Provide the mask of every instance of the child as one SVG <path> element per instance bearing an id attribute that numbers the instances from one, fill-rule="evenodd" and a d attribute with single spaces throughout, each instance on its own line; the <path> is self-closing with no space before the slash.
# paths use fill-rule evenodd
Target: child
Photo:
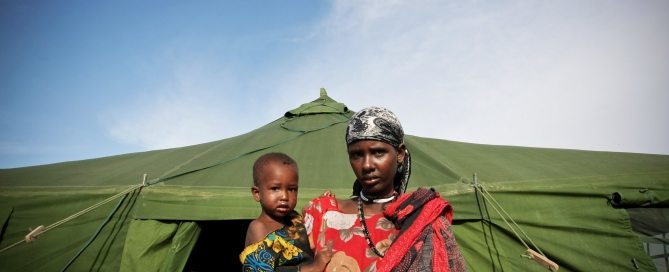
<path id="1" fill-rule="evenodd" d="M 298 185 L 298 170 L 296 162 L 286 154 L 280 153 L 268 153 L 257 159 L 253 166 L 253 186 L 251 190 L 254 199 L 260 203 L 262 210 L 261 214 L 249 224 L 246 235 L 245 248 L 240 255 L 240 260 L 243 265 L 243 271 L 323 271 L 331 257 L 331 249 L 327 248 L 317 254 L 314 260 L 302 218 L 294 209 L 297 201 Z"/>

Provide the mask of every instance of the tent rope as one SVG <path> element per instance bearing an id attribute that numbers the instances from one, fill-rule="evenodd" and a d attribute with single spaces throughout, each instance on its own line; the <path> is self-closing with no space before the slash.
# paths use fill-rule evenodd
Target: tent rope
<path id="1" fill-rule="evenodd" d="M 104 200 L 93 205 L 78 212 L 58 221 L 46 227 L 42 226 L 37 227 L 35 230 L 31 230 L 29 234 L 25 236 L 25 239 L 19 241 L 4 248 L 0 249 L 0 254 L 25 242 L 26 243 L 30 243 L 40 235 L 45 233 L 63 224 L 76 218 L 93 210 L 114 200 L 118 198 L 126 195 L 131 192 L 148 185 L 145 181 L 142 184 L 134 185 L 127 189 L 119 193 Z"/>
<path id="2" fill-rule="evenodd" d="M 476 174 L 474 174 L 474 184 L 472 185 L 488 203 L 490 203 L 493 208 L 509 228 L 516 237 L 524 246 L 527 250 L 528 256 L 530 259 L 534 259 L 541 264 L 545 266 L 552 271 L 557 271 L 560 267 L 550 260 L 532 240 L 528 234 L 520 227 L 492 195 L 478 182 Z M 516 230 L 517 228 L 522 234 L 538 252 L 537 254 L 524 240 Z"/>
<path id="3" fill-rule="evenodd" d="M 482 185 L 478 184 L 479 188 L 482 193 L 481 195 L 488 201 L 495 205 L 491 205 L 509 227 L 516 236 L 527 249 L 531 248 L 528 245 L 520 236 L 515 230 L 516 227 L 525 237 L 532 245 L 540 253 L 545 256 L 545 255 L 540 249 L 515 221 L 496 200 Z M 515 228 L 511 226 L 508 221 L 512 221 L 511 222 Z M 509 219 L 507 222 L 507 216 Z"/>
<path id="4" fill-rule="evenodd" d="M 66 271 L 74 262 L 93 242 L 102 231 L 106 225 L 110 222 L 114 215 L 118 210 L 127 197 L 127 194 L 120 199 L 115 207 L 111 211 L 106 218 L 98 228 L 93 234 L 80 249 L 70 260 L 63 268 L 61 271 Z"/>

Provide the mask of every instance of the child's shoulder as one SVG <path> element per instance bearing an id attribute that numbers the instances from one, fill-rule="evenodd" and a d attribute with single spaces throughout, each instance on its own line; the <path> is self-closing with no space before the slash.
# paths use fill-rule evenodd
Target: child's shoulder
<path id="1" fill-rule="evenodd" d="M 258 219 L 254 219 L 249 223 L 246 234 L 245 243 L 246 246 L 256 243 L 264 238 L 268 233 L 268 228 L 266 224 L 260 220 Z"/>

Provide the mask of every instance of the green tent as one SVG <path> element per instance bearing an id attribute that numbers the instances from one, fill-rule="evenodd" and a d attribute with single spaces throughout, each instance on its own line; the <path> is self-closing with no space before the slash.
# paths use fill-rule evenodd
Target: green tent
<path id="1" fill-rule="evenodd" d="M 237 254 L 242 250 L 246 224 L 259 214 L 259 206 L 250 196 L 251 166 L 256 158 L 266 152 L 277 151 L 289 154 L 298 161 L 300 172 L 299 208 L 328 188 L 341 197 L 349 196 L 354 176 L 349 166 L 344 139 L 345 127 L 353 112 L 344 105 L 333 100 L 322 90 L 319 98 L 289 111 L 275 121 L 245 134 L 222 140 L 191 146 L 55 164 L 0 170 L 0 218 L 3 222 L 0 237 L 0 271 L 86 271 L 90 270 L 119 271 L 238 270 Z M 413 156 L 413 168 L 409 191 L 419 187 L 433 187 L 454 206 L 454 232 L 471 271 L 542 271 L 547 269 L 525 255 L 528 247 L 545 255 L 560 266 L 560 271 L 656 271 L 655 266 L 643 243 L 654 240 L 666 244 L 666 239 L 653 239 L 652 235 L 668 232 L 666 228 L 654 228 L 667 223 L 652 214 L 664 215 L 669 201 L 669 155 L 657 155 L 484 145 L 410 136 L 406 136 L 406 143 Z M 649 224 L 637 229 L 648 230 L 642 234 L 632 229 L 636 221 Z M 25 236 L 38 226 L 35 239 L 28 243 Z"/>

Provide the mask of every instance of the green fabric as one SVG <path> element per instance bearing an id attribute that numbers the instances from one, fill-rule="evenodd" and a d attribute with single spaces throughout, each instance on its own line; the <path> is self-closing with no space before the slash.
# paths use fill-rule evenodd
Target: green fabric
<path id="1" fill-rule="evenodd" d="M 134 270 L 142 268 L 161 269 L 159 259 L 166 258 L 173 269 L 186 261 L 189 247 L 171 255 L 162 252 L 163 244 L 147 243 L 142 236 L 152 235 L 151 228 L 142 224 L 175 224 L 207 220 L 253 219 L 260 213 L 260 206 L 251 198 L 250 187 L 252 183 L 251 167 L 255 159 L 267 152 L 286 152 L 298 162 L 300 182 L 298 209 L 326 190 L 331 190 L 340 198 L 349 197 L 355 177 L 350 169 L 344 137 L 347 120 L 353 113 L 344 105 L 323 94 L 319 99 L 302 105 L 266 125 L 239 136 L 186 147 L 137 153 L 87 160 L 12 169 L 0 169 L 0 211 L 12 211 L 0 244 L 2 248 L 21 240 L 30 228 L 54 223 L 134 185 L 142 183 L 142 176 L 147 173 L 149 186 L 127 198 L 100 234 L 73 264 L 72 270 Z M 485 207 L 475 194 L 472 185 L 474 175 L 549 257 L 561 266 L 560 271 L 597 271 L 626 270 L 636 263 L 642 271 L 654 271 L 653 264 L 645 254 L 640 240 L 631 228 L 628 212 L 613 202 L 613 193 L 620 193 L 623 207 L 666 207 L 669 202 L 669 155 L 659 155 L 485 145 L 426 138 L 408 135 L 405 143 L 412 154 L 413 163 L 409 191 L 419 187 L 435 187 L 454 207 L 454 231 L 471 271 L 530 271 L 542 269 L 535 263 L 523 257 L 524 248 L 494 210 Z M 15 271 L 59 271 L 92 236 L 118 203 L 114 201 L 41 235 L 35 242 L 18 246 L 0 254 L 0 267 Z M 152 260 L 153 265 L 142 266 L 143 259 Z M 144 256 L 142 249 L 151 249 Z"/>
<path id="2" fill-rule="evenodd" d="M 625 209 L 629 214 L 632 225 L 635 232 L 649 236 L 654 236 L 669 233 L 669 208 L 665 207 L 655 208 L 644 207 L 640 208 L 629 208 Z"/>
<path id="3" fill-rule="evenodd" d="M 9 222 L 9 219 L 13 210 L 13 208 L 0 208 L 0 243 L 2 242 L 2 238 L 4 235 L 6 229 Z"/>
<path id="4" fill-rule="evenodd" d="M 653 190 L 646 188 L 639 189 L 627 190 L 613 192 L 611 196 L 611 203 L 618 207 L 642 207 L 669 206 L 669 188 L 664 188 Z"/>
<path id="5" fill-rule="evenodd" d="M 121 263 L 121 271 L 182 271 L 186 264 L 189 255 L 196 243 L 200 232 L 200 229 L 196 222 L 163 222 L 155 220 L 131 220 Z"/>
<path id="6" fill-rule="evenodd" d="M 633 270 L 632 259 L 644 271 L 655 271 L 650 258 L 645 254 L 639 238 L 631 229 L 631 223 L 625 210 L 612 208 L 608 203 L 606 188 L 600 194 L 590 190 L 591 184 L 572 184 L 568 180 L 551 186 L 528 189 L 521 183 L 507 183 L 500 187 L 495 184 L 484 185 L 494 198 L 522 228 L 543 253 L 561 266 L 560 271 L 610 271 Z M 491 204 L 480 198 L 478 202 L 468 202 L 462 199 L 468 197 L 460 195 L 447 197 L 454 204 L 456 217 L 454 229 L 459 244 L 464 247 L 465 257 L 470 267 L 478 268 L 477 271 L 536 271 L 538 264 L 521 256 L 526 250 L 512 230 L 516 230 L 523 241 L 536 250 L 525 236 L 516 229 L 507 225 Z"/>
<path id="7" fill-rule="evenodd" d="M 102 223 L 106 220 L 118 204 L 118 201 L 113 201 L 70 221 L 39 236 L 31 243 L 23 243 L 0 254 L 0 267 L 12 271 L 61 271 L 75 256 L 98 229 L 102 228 L 97 237 L 78 258 L 74 260 L 68 271 L 88 271 L 93 270 L 118 271 L 122 251 L 128 227 L 126 222 L 136 200 L 137 194 L 129 194 L 111 216 L 111 220 L 102 227 Z M 0 189 L 0 203 L 11 203 L 14 209 L 0 246 L 2 248 L 23 240 L 30 230 L 42 225 L 48 226 L 126 189 L 128 187 L 59 187 L 13 187 Z"/>
<path id="8" fill-rule="evenodd" d="M 321 88 L 320 94 L 319 98 L 309 103 L 306 103 L 295 109 L 286 112 L 285 117 L 291 118 L 292 117 L 314 114 L 326 113 L 343 114 L 349 112 L 347 107 L 342 103 L 340 103 L 327 96 L 325 89 Z"/>

